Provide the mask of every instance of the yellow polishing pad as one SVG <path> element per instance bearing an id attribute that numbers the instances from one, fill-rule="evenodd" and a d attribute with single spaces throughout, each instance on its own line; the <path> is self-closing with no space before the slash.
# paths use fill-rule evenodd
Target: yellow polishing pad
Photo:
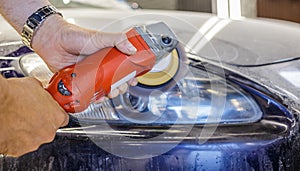
<path id="1" fill-rule="evenodd" d="M 149 72 L 139 77 L 137 77 L 138 82 L 145 85 L 152 86 L 156 86 L 161 85 L 167 82 L 172 79 L 175 75 L 179 67 L 179 62 L 177 49 L 173 50 L 170 57 L 166 57 L 168 58 L 168 65 L 162 69 L 161 69 L 158 71 L 152 70 Z M 163 61 L 161 62 L 165 62 L 167 61 Z"/>

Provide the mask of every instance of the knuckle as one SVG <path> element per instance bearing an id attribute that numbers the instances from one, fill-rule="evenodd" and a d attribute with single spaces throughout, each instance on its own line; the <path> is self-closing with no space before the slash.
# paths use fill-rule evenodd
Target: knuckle
<path id="1" fill-rule="evenodd" d="M 128 87 L 128 85 L 126 84 L 124 84 L 120 86 L 119 89 L 120 94 L 121 94 L 125 93 Z"/>
<path id="2" fill-rule="evenodd" d="M 119 94 L 119 90 L 117 89 L 116 89 L 111 92 L 110 93 L 108 96 L 109 98 L 113 98 L 117 96 Z"/>
<path id="3" fill-rule="evenodd" d="M 41 145 L 41 144 L 50 142 L 54 140 L 56 134 L 56 130 L 58 129 L 54 128 L 54 124 L 48 124 L 50 125 L 46 126 L 37 133 L 36 138 L 33 143 L 34 144 L 37 146 Z"/>
<path id="4" fill-rule="evenodd" d="M 69 117 L 69 115 L 64 113 L 63 113 L 59 115 L 58 114 L 56 120 L 55 125 L 57 125 L 56 129 L 57 128 L 64 126 L 68 123 Z"/>
<path id="5" fill-rule="evenodd" d="M 35 151 L 39 149 L 40 144 L 33 144 L 35 145 L 30 145 L 32 146 L 28 147 L 27 151 L 23 151 L 22 154 L 23 155 L 29 152 L 31 152 Z"/>
<path id="6" fill-rule="evenodd" d="M 41 143 L 40 141 L 39 145 L 43 143 L 53 142 L 52 141 L 54 140 L 56 133 L 56 131 L 52 131 L 48 133 L 43 135 L 41 138 Z"/>

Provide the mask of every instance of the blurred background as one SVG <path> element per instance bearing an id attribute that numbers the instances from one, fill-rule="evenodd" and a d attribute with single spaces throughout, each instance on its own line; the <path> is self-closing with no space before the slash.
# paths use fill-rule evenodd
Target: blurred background
<path id="1" fill-rule="evenodd" d="M 224 18 L 228 17 L 232 18 L 247 17 L 253 18 L 254 17 L 262 17 L 279 19 L 291 21 L 296 22 L 300 22 L 300 0 L 128 0 L 128 2 L 134 3 L 134 2 L 138 3 L 140 8 L 149 9 L 156 9 L 179 10 L 195 11 L 202 12 L 206 12 L 215 13 L 219 16 Z"/>

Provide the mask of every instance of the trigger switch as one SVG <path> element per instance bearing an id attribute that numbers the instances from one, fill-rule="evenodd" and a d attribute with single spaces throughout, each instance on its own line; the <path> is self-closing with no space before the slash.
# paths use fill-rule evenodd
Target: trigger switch
<path id="1" fill-rule="evenodd" d="M 63 82 L 62 81 L 61 79 L 58 84 L 58 88 L 57 86 L 59 92 L 63 95 L 66 96 L 71 96 L 71 92 L 69 91 L 68 90 L 65 86 Z"/>

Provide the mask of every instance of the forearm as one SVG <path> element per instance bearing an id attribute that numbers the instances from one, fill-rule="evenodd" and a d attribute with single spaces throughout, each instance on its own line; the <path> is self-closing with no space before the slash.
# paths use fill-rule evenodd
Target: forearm
<path id="1" fill-rule="evenodd" d="M 0 12 L 4 17 L 15 29 L 19 34 L 21 34 L 24 24 L 28 17 L 38 9 L 46 5 L 48 5 L 51 3 L 47 1 L 49 0 L 0 0 Z"/>

